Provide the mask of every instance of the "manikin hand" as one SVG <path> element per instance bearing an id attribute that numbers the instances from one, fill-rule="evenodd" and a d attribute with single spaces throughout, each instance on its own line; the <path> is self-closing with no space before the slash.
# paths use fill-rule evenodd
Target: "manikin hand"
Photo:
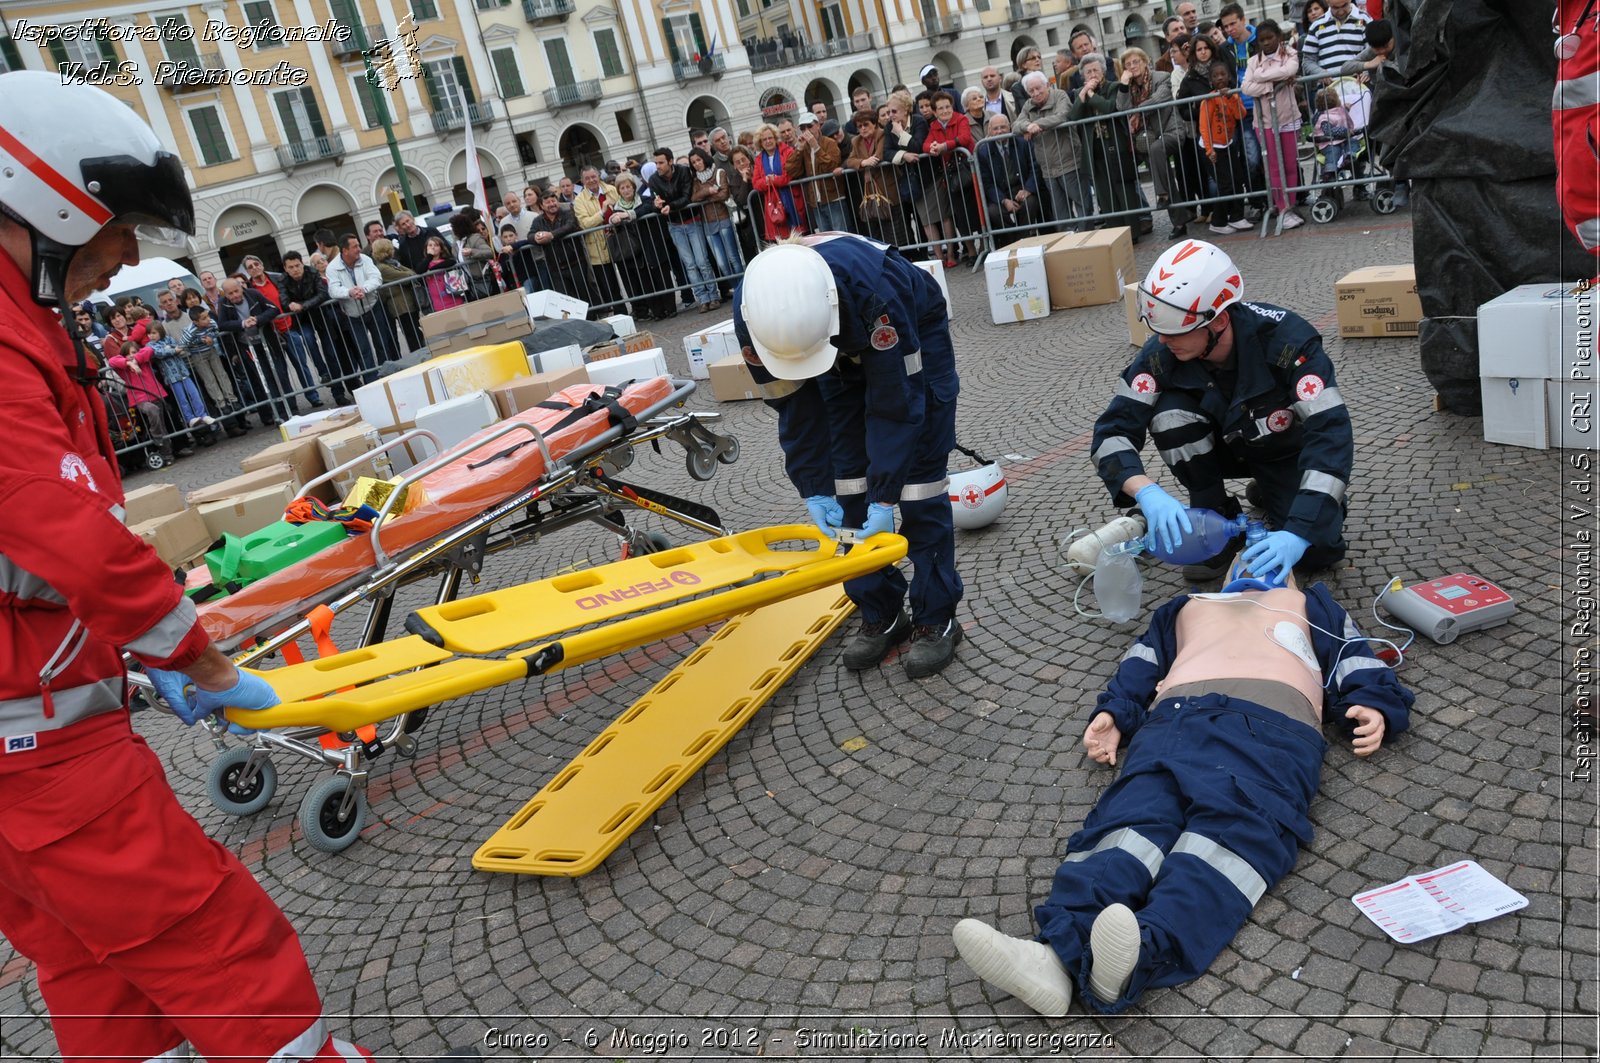
<path id="1" fill-rule="evenodd" d="M 1100 712 L 1093 719 L 1084 733 L 1083 743 L 1091 759 L 1098 763 L 1115 766 L 1117 749 L 1121 741 L 1121 732 L 1109 712 Z"/>
<path id="2" fill-rule="evenodd" d="M 1366 757 L 1380 747 L 1386 728 L 1384 717 L 1378 710 L 1367 706 L 1355 705 L 1346 710 L 1345 717 L 1356 721 L 1353 743 L 1353 750 L 1358 757 Z"/>

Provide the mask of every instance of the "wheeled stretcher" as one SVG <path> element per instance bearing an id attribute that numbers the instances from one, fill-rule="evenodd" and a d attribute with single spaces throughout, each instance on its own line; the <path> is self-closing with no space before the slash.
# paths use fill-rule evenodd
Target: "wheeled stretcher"
<path id="1" fill-rule="evenodd" d="M 904 557 L 906 540 L 892 533 L 874 536 L 838 555 L 838 544 L 807 524 L 764 528 L 661 551 L 413 611 L 404 622 L 409 636 L 261 673 L 274 687 L 283 703 L 262 711 L 227 710 L 228 722 L 257 731 L 251 745 L 225 755 L 221 774 L 213 773 L 211 796 L 225 810 L 239 814 L 255 813 L 271 799 L 276 777 L 269 753 L 281 749 L 335 766 L 337 773 L 309 793 L 301 811 L 301 826 L 312 845 L 333 852 L 352 844 L 365 821 L 366 760 L 383 743 L 352 741 L 332 750 L 306 737 L 326 732 L 352 734 L 385 720 L 403 718 L 442 701 L 543 675 L 746 613 L 755 617 L 762 609 L 877 570 Z M 775 646 L 780 655 L 770 670 L 785 677 L 799 664 Z M 412 741 L 403 729 L 391 739 L 403 754 Z"/>

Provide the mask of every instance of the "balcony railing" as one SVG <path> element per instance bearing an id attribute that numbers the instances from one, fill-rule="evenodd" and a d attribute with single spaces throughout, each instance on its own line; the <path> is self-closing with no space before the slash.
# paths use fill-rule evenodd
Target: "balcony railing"
<path id="1" fill-rule="evenodd" d="M 962 17 L 958 14 L 933 18 L 928 21 L 926 27 L 930 37 L 953 37 L 959 35 L 962 27 Z"/>
<path id="2" fill-rule="evenodd" d="M 155 73 L 155 82 L 173 93 L 198 90 L 217 84 L 224 84 L 227 74 L 221 55 L 213 51 L 192 56 L 158 62 Z"/>
<path id="3" fill-rule="evenodd" d="M 564 107 L 597 102 L 602 96 L 600 80 L 592 79 L 569 84 L 555 86 L 544 91 L 544 97 L 547 109 L 554 111 Z"/>
<path id="4" fill-rule="evenodd" d="M 310 140 L 293 142 L 275 147 L 280 167 L 290 173 L 299 166 L 323 160 L 336 160 L 344 157 L 345 151 L 341 138 L 328 136 L 322 136 Z"/>
<path id="5" fill-rule="evenodd" d="M 1011 0 L 1008 6 L 1009 20 L 1013 25 L 1037 23 L 1041 13 L 1039 0 Z"/>
<path id="6" fill-rule="evenodd" d="M 719 53 L 711 56 L 703 57 L 699 60 L 679 60 L 673 62 L 672 67 L 675 80 L 682 82 L 702 77 L 720 77 L 725 69 L 725 56 Z"/>
<path id="7" fill-rule="evenodd" d="M 362 47 L 358 40 L 359 35 L 354 31 L 354 27 L 349 27 L 351 31 L 342 41 L 338 37 L 330 38 L 330 47 L 334 56 L 338 58 L 361 57 Z M 365 47 L 369 49 L 386 40 L 388 35 L 382 24 L 363 24 L 362 29 L 366 39 Z"/>
<path id="8" fill-rule="evenodd" d="M 786 47 L 773 40 L 755 42 L 747 46 L 752 72 L 756 73 L 806 64 L 871 50 L 874 46 L 871 33 L 863 33 L 812 44 L 798 44 Z"/>
<path id="9" fill-rule="evenodd" d="M 523 0 L 522 6 L 526 20 L 535 23 L 553 20 L 564 20 L 573 13 L 575 7 L 574 0 Z"/>
<path id="10" fill-rule="evenodd" d="M 492 106 L 487 102 L 473 102 L 465 104 L 465 112 L 459 107 L 447 107 L 434 110 L 431 115 L 434 132 L 442 133 L 463 127 L 469 119 L 474 127 L 486 126 L 492 123 L 494 116 Z"/>

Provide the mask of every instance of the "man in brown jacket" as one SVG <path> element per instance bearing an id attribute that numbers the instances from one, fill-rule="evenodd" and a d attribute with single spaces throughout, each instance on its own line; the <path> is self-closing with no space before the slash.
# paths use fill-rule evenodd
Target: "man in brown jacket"
<path id="1" fill-rule="evenodd" d="M 814 114 L 805 111 L 798 117 L 798 133 L 795 149 L 785 163 L 785 171 L 790 180 L 818 177 L 823 179 L 806 181 L 801 186 L 814 231 L 849 231 L 847 203 L 843 200 L 845 186 L 840 147 L 831 138 L 820 136 L 818 123 Z"/>

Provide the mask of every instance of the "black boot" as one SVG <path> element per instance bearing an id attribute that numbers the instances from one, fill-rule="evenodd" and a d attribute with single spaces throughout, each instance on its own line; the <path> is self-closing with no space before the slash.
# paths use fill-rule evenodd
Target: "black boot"
<path id="1" fill-rule="evenodd" d="M 902 609 L 890 621 L 875 623 L 863 621 L 859 632 L 844 649 L 843 664 L 848 670 L 859 671 L 874 667 L 880 663 L 892 648 L 912 636 L 912 627 L 909 617 Z"/>
<path id="2" fill-rule="evenodd" d="M 911 645 L 903 660 L 908 678 L 920 678 L 938 673 L 954 660 L 956 645 L 964 638 L 961 626 L 952 618 L 936 628 L 925 625 L 916 626 Z"/>

